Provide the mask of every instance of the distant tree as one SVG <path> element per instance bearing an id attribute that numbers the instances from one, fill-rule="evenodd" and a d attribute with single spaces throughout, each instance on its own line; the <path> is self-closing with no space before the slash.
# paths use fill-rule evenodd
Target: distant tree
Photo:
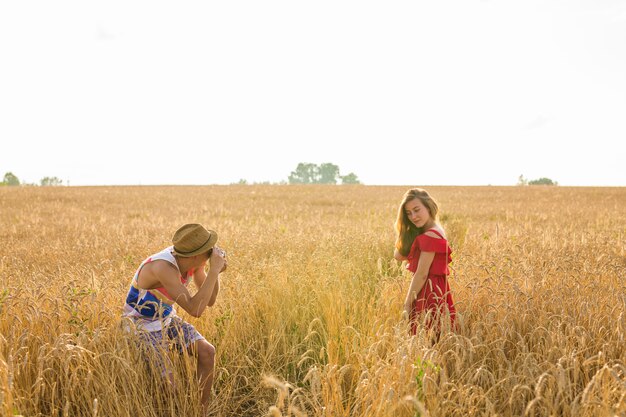
<path id="1" fill-rule="evenodd" d="M 320 165 L 318 172 L 320 173 L 319 178 L 319 183 L 324 184 L 336 184 L 339 176 L 339 167 L 331 163 L 324 163 Z"/>
<path id="2" fill-rule="evenodd" d="M 344 176 L 341 176 L 342 184 L 360 184 L 360 180 L 359 182 L 357 175 L 353 173 L 350 173 Z"/>
<path id="3" fill-rule="evenodd" d="M 61 186 L 62 184 L 62 180 L 57 177 L 45 177 L 40 180 L 40 185 L 43 186 Z"/>
<path id="4" fill-rule="evenodd" d="M 3 185 L 12 186 L 19 186 L 20 182 L 17 176 L 15 176 L 12 172 L 9 172 L 5 173 L 4 178 L 2 183 Z"/>
<path id="5" fill-rule="evenodd" d="M 295 171 L 292 171 L 288 178 L 288 184 L 337 184 L 338 179 L 342 179 L 342 184 L 360 184 L 360 183 L 355 173 L 350 173 L 345 176 L 341 176 L 339 167 L 337 165 L 330 163 L 323 163 L 319 166 L 312 163 L 299 163 Z"/>
<path id="6" fill-rule="evenodd" d="M 242 185 L 247 185 L 248 183 L 246 179 L 240 179 L 237 184 Z"/>
<path id="7" fill-rule="evenodd" d="M 520 175 L 518 179 L 517 185 L 522 186 L 524 186 L 528 184 L 528 182 L 526 178 L 522 175 Z"/>
<path id="8" fill-rule="evenodd" d="M 559 184 L 557 182 L 545 177 L 543 177 L 538 179 L 529 181 L 528 182 L 529 185 L 553 185 L 555 186 Z"/>
<path id="9" fill-rule="evenodd" d="M 288 178 L 290 184 L 310 184 L 319 182 L 320 172 L 320 168 L 316 164 L 310 163 L 299 163 L 297 166 L 295 171 L 292 171 Z"/>

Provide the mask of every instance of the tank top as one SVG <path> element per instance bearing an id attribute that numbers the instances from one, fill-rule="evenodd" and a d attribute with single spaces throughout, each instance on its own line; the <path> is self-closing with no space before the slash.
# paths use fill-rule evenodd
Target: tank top
<path id="1" fill-rule="evenodd" d="M 173 246 L 170 246 L 144 260 L 140 265 L 132 279 L 123 310 L 122 316 L 132 320 L 137 328 L 150 332 L 159 331 L 170 323 L 172 317 L 176 316 L 176 311 L 174 307 L 174 302 L 164 287 L 149 290 L 138 287 L 138 277 L 140 272 L 145 265 L 156 260 L 163 260 L 168 262 L 178 269 L 177 263 L 173 253 Z M 195 271 L 194 269 L 187 272 L 186 277 L 180 276 L 181 284 L 187 286 Z"/>

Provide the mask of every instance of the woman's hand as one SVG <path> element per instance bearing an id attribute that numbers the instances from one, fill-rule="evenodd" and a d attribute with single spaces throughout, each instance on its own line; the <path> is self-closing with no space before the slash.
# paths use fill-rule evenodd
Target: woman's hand
<path id="1" fill-rule="evenodd" d="M 406 256 L 404 256 L 396 249 L 394 249 L 394 258 L 399 261 L 401 262 L 407 260 L 408 260 Z"/>
<path id="2" fill-rule="evenodd" d="M 404 304 L 403 312 L 402 314 L 404 319 L 409 320 L 411 316 L 411 312 L 413 308 L 413 301 L 410 301 L 407 299 Z"/>

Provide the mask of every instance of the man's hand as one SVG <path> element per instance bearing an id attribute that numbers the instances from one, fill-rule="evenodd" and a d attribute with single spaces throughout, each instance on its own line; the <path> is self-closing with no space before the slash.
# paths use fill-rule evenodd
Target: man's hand
<path id="1" fill-rule="evenodd" d="M 227 266 L 226 258 L 226 253 L 220 248 L 216 246 L 213 251 L 209 259 L 210 265 L 210 270 L 216 271 L 220 273 L 226 270 Z"/>

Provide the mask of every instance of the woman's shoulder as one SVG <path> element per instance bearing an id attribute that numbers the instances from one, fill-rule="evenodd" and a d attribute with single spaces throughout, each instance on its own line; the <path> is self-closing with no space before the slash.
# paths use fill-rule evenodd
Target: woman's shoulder
<path id="1" fill-rule="evenodd" d="M 447 240 L 447 238 L 444 229 L 438 224 L 434 224 L 436 225 L 427 230 L 423 233 L 423 235 L 431 237 L 440 239 Z"/>
<path id="2" fill-rule="evenodd" d="M 433 227 L 433 228 L 427 230 L 423 233 L 419 235 L 416 239 L 421 251 L 430 252 L 449 252 L 450 250 L 445 234 L 442 228 Z"/>

